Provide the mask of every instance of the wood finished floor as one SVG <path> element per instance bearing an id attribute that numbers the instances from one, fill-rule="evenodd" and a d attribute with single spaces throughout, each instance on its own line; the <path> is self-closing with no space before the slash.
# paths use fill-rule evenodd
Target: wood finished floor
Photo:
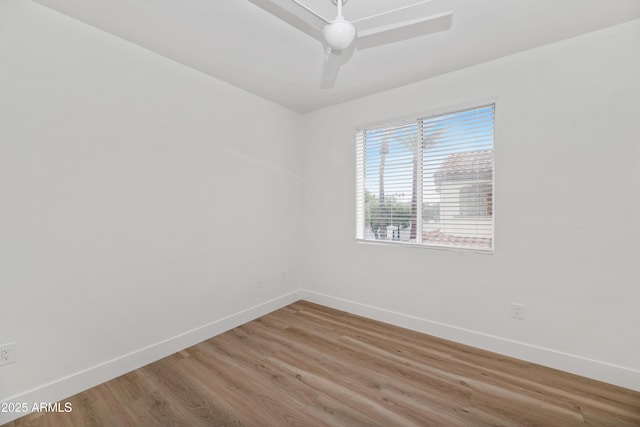
<path id="1" fill-rule="evenodd" d="M 67 399 L 74 407 L 69 414 L 31 414 L 7 426 L 303 426 L 609 426 L 640 426 L 640 393 L 465 346 L 302 301 L 289 306 L 183 351 Z"/>

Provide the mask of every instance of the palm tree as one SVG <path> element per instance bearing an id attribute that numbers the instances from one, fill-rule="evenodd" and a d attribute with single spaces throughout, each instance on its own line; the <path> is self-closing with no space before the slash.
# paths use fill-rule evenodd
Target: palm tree
<path id="1" fill-rule="evenodd" d="M 407 134 L 400 136 L 400 140 L 403 144 L 412 154 L 412 194 L 410 208 L 410 240 L 417 240 L 417 232 L 418 184 L 418 176 L 419 166 L 418 162 L 422 160 L 421 152 L 433 146 L 435 142 L 443 133 L 442 129 L 431 132 L 429 135 L 416 135 L 416 133 L 422 133 L 422 126 L 418 126 L 415 133 L 411 132 Z M 385 200 L 385 189 L 384 185 L 385 181 L 384 177 L 386 158 L 389 151 L 389 144 L 388 137 L 383 137 L 381 141 L 380 150 L 379 179 L 378 217 L 379 235 L 379 239 L 387 239 L 387 227 L 390 221 L 389 208 Z"/>
<path id="2" fill-rule="evenodd" d="M 442 129 L 431 132 L 428 136 L 423 134 L 418 136 L 418 138 L 411 138 L 403 139 L 403 144 L 412 152 L 412 191 L 410 217 L 410 240 L 417 240 L 417 230 L 418 184 L 418 179 L 423 179 L 418 176 L 418 161 L 423 157 L 420 156 L 421 152 L 430 148 L 434 145 L 436 140 L 442 135 L 443 131 Z M 422 126 L 418 126 L 418 132 L 422 133 Z"/>

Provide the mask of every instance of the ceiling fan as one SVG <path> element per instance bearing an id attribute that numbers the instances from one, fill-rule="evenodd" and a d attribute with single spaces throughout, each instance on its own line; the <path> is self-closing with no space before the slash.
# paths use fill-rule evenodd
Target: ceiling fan
<path id="1" fill-rule="evenodd" d="M 322 71 L 321 88 L 325 89 L 334 87 L 340 66 L 350 58 L 354 49 L 364 49 L 450 29 L 453 12 L 453 0 L 426 0 L 355 20 L 349 21 L 343 16 L 343 7 L 350 0 L 331 0 L 337 7 L 337 16 L 331 20 L 326 18 L 306 5 L 300 0 L 248 0 L 258 6 L 322 42 L 325 50 L 325 55 Z"/>

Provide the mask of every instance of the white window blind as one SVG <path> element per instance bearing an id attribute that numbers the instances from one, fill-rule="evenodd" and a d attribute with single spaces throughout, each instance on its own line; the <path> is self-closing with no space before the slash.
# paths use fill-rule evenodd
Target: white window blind
<path id="1" fill-rule="evenodd" d="M 494 104 L 467 110 L 360 130 L 357 134 L 357 195 L 356 236 L 358 240 L 402 243 L 428 246 L 493 251 L 494 208 L 493 168 L 494 122 Z"/>

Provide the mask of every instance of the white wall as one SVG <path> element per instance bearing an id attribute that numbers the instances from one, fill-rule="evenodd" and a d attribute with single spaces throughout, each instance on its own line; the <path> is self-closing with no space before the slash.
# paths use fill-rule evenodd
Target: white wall
<path id="1" fill-rule="evenodd" d="M 124 367 L 133 368 L 216 332 L 224 318 L 260 304 L 242 318 L 271 310 L 291 299 L 286 295 L 299 289 L 298 237 L 301 189 L 297 114 L 28 1 L 4 0 L 0 4 L 0 343 L 17 342 L 18 362 L 0 367 L 0 402 L 10 397 L 27 398 L 22 393 L 127 355 L 129 359 L 98 376 L 40 396 L 48 400 L 118 373 Z M 171 345 L 163 341 L 187 333 Z M 164 342 L 141 355 L 137 351 Z"/>
<path id="2" fill-rule="evenodd" d="M 640 205 L 640 20 L 593 33 L 305 115 L 304 161 L 305 187 L 304 227 L 305 265 L 303 284 L 309 299 L 414 328 L 640 390 L 640 281 L 639 277 Z M 413 248 L 360 244 L 355 243 L 355 128 L 359 125 L 463 104 L 468 105 L 496 98 L 495 180 L 495 255 L 488 255 Z M 510 302 L 524 303 L 525 320 L 510 319 Z"/>

